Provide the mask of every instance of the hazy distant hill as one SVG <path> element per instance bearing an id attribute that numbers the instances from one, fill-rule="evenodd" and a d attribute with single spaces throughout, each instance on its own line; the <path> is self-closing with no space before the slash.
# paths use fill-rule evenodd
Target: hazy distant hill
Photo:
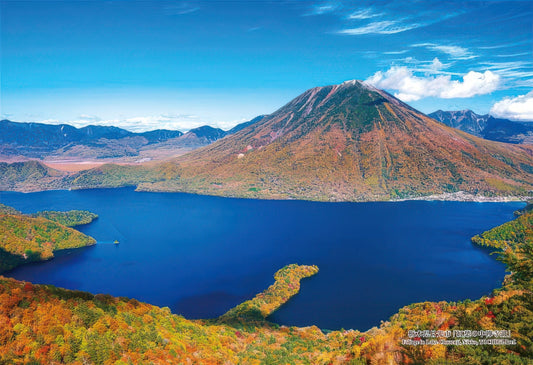
<path id="1" fill-rule="evenodd" d="M 189 130 L 186 134 L 169 142 L 177 145 L 189 147 L 198 147 L 207 145 L 225 136 L 226 132 L 221 129 L 208 126 L 204 126 Z"/>
<path id="2" fill-rule="evenodd" d="M 105 158 L 136 154 L 140 146 L 163 141 L 183 135 L 181 131 L 159 130 L 142 133 L 134 133 L 117 127 L 107 126 L 88 126 L 79 129 L 69 125 L 51 125 L 40 123 L 17 123 L 2 119 L 0 123 L 0 156 L 19 156 L 35 158 L 41 158 L 53 155 L 76 157 Z"/>
<path id="3" fill-rule="evenodd" d="M 512 143 L 523 144 L 533 144 L 533 123 L 521 123 L 503 119 L 498 119 L 490 116 L 487 121 L 487 125 L 483 131 L 483 137 L 490 140 Z"/>
<path id="4" fill-rule="evenodd" d="M 183 133 L 179 131 L 173 130 L 157 129 L 159 130 L 154 130 L 146 132 L 141 133 L 137 133 L 142 137 L 146 138 L 149 143 L 156 143 L 163 142 L 169 139 L 178 137 L 182 135 L 183 135 Z"/>
<path id="5" fill-rule="evenodd" d="M 163 153 L 163 151 L 190 151 L 210 144 L 228 135 L 232 134 L 235 129 L 242 128 L 241 125 L 253 122 L 249 121 L 238 125 L 229 131 L 225 131 L 219 128 L 215 128 L 210 126 L 203 126 L 189 130 L 188 132 L 178 137 L 169 139 L 160 143 L 143 147 L 142 150 L 152 154 L 157 153 Z"/>
<path id="6" fill-rule="evenodd" d="M 495 118 L 489 115 L 479 115 L 470 110 L 454 111 L 445 111 L 439 110 L 428 115 L 429 116 L 447 125 L 486 139 L 503 142 L 519 144 L 533 144 L 533 123 L 523 122 L 516 122 L 505 119 L 501 119 Z"/>
<path id="7" fill-rule="evenodd" d="M 90 126 L 79 128 L 64 124 L 60 125 L 51 125 L 40 123 L 17 123 L 2 119 L 0 123 L 0 157 L 42 158 L 65 159 L 87 159 L 118 158 L 128 156 L 138 156 L 141 151 L 151 151 L 153 155 L 157 155 L 157 149 L 176 149 L 185 148 L 189 150 L 204 146 L 232 133 L 239 128 L 252 122 L 244 123 L 227 132 L 217 128 L 206 126 L 193 129 L 186 133 L 173 130 L 156 130 L 140 133 L 135 133 L 117 127 L 107 126 Z"/>

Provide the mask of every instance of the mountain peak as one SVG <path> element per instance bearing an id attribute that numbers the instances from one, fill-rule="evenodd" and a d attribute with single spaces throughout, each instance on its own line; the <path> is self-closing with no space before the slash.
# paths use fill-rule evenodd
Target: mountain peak
<path id="1" fill-rule="evenodd" d="M 372 85 L 366 82 L 361 80 L 353 79 L 354 80 L 349 80 L 345 81 L 339 85 L 346 86 L 356 86 L 360 87 L 373 91 L 381 91 L 381 90 L 376 88 Z"/>
<path id="2" fill-rule="evenodd" d="M 385 92 L 359 80 L 350 80 L 340 84 L 317 87 L 307 90 L 278 110 L 237 133 L 174 160 L 180 171 L 175 179 L 144 186 L 150 190 L 179 190 L 186 186 L 188 191 L 222 195 L 273 198 L 299 198 L 325 200 L 372 200 L 451 192 L 462 190 L 474 193 L 498 194 L 523 193 L 532 188 L 533 163 L 531 157 L 531 149 L 501 144 L 473 137 L 437 122 Z"/>
<path id="3" fill-rule="evenodd" d="M 358 85 L 362 85 L 363 83 L 362 81 L 355 79 L 351 80 L 347 80 L 341 83 L 341 85 L 351 85 L 353 86 Z"/>
<path id="4" fill-rule="evenodd" d="M 485 128 L 487 124 L 488 115 L 479 115 L 469 109 L 463 109 L 465 110 L 453 111 L 445 111 L 439 110 L 433 113 L 429 114 L 429 116 L 447 125 L 464 131 L 479 137 L 482 137 L 482 132 Z"/>
<path id="5" fill-rule="evenodd" d="M 362 80 L 352 79 L 354 80 L 347 80 L 338 84 L 333 84 L 322 86 L 314 87 L 307 90 L 299 96 L 304 96 L 310 93 L 315 93 L 322 90 L 326 90 L 329 92 L 334 93 L 340 90 L 352 88 L 357 89 L 365 89 L 371 91 L 378 92 L 382 92 L 382 90 L 378 89 Z M 299 98 L 297 97 L 295 100 Z"/>

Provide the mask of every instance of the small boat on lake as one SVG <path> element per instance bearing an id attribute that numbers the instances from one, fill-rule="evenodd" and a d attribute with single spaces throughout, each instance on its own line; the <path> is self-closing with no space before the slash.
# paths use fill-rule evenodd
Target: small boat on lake
<path id="1" fill-rule="evenodd" d="M 116 239 L 113 243 L 116 245 L 120 244 L 119 243 L 118 239 L 117 241 Z"/>

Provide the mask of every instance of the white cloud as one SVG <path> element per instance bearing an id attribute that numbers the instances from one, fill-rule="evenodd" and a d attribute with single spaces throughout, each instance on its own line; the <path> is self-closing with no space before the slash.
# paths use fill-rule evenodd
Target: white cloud
<path id="1" fill-rule="evenodd" d="M 238 124 L 250 120 L 248 119 L 243 119 L 227 121 L 216 121 L 209 123 L 201 120 L 199 116 L 182 114 L 163 114 L 161 115 L 133 117 L 121 119 L 102 119 L 96 116 L 81 115 L 79 119 L 71 120 L 63 120 L 49 119 L 37 121 L 39 123 L 52 124 L 56 125 L 61 124 L 66 124 L 74 126 L 78 128 L 84 127 L 89 125 L 104 126 L 113 126 L 125 129 L 134 132 L 142 132 L 160 129 L 178 130 L 184 132 L 186 132 L 191 129 L 206 125 L 225 130 L 228 130 Z"/>
<path id="2" fill-rule="evenodd" d="M 343 29 L 337 31 L 337 34 L 346 35 L 360 35 L 375 34 L 390 35 L 428 26 L 456 16 L 464 12 L 418 11 L 399 11 L 393 7 L 374 2 L 373 7 L 363 8 L 358 8 L 349 12 L 343 12 L 343 20 L 353 21 L 358 25 L 354 27 L 347 26 Z M 443 48 L 442 52 L 453 52 L 457 50 Z M 363 25 L 360 23 L 364 21 L 368 22 Z"/>
<path id="3" fill-rule="evenodd" d="M 404 54 L 408 52 L 408 50 L 402 50 L 400 51 L 387 51 L 383 52 L 383 54 L 390 55 L 397 55 Z"/>
<path id="4" fill-rule="evenodd" d="M 497 45 L 483 46 L 477 47 L 480 49 L 488 50 L 504 48 L 510 48 L 521 45 L 530 43 L 530 39 L 526 39 L 528 38 L 526 37 L 527 38 L 521 41 L 510 43 L 506 43 Z"/>
<path id="5" fill-rule="evenodd" d="M 323 3 L 321 4 L 315 5 L 309 13 L 303 15 L 320 15 L 332 12 L 336 10 L 339 6 L 339 4 L 337 3 Z"/>
<path id="6" fill-rule="evenodd" d="M 440 45 L 432 43 L 422 43 L 418 44 L 414 44 L 410 46 L 415 47 L 423 47 L 431 50 L 438 51 L 444 53 L 448 55 L 452 58 L 458 60 L 465 60 L 472 59 L 478 57 L 471 53 L 468 49 L 463 47 L 452 45 Z"/>
<path id="7" fill-rule="evenodd" d="M 157 129 L 165 129 L 185 131 L 189 129 L 198 127 L 207 123 L 200 121 L 196 116 L 188 115 L 181 115 L 159 115 L 129 118 L 121 120 L 102 121 L 98 124 L 105 123 L 108 125 L 114 125 L 131 131 L 138 132 L 147 131 Z"/>
<path id="8" fill-rule="evenodd" d="M 365 81 L 370 84 L 383 89 L 396 90 L 395 96 L 406 102 L 418 100 L 426 97 L 453 98 L 465 98 L 490 93 L 498 88 L 500 81 L 500 76 L 488 70 L 483 73 L 471 71 L 462 77 L 462 81 L 456 80 L 452 80 L 450 75 L 444 75 L 420 77 L 413 74 L 413 71 L 408 68 L 404 67 L 392 67 L 386 72 L 379 71 Z M 441 62 L 437 60 L 432 62 L 435 66 Z"/>
<path id="9" fill-rule="evenodd" d="M 85 114 L 81 114 L 79 117 L 79 119 L 93 122 L 97 122 L 101 120 L 101 118 L 95 115 Z"/>
<path id="10" fill-rule="evenodd" d="M 161 115 L 137 117 L 133 117 L 121 119 L 103 119 L 96 116 L 81 115 L 77 120 L 62 120 L 62 121 L 50 119 L 40 121 L 40 123 L 53 124 L 68 124 L 80 128 L 88 125 L 105 126 L 114 126 L 136 132 L 142 132 L 157 129 L 167 129 L 184 131 L 207 124 L 197 117 L 192 115 Z"/>
<path id="11" fill-rule="evenodd" d="M 514 120 L 533 121 L 533 91 L 530 91 L 528 94 L 515 97 L 516 98 L 506 98 L 494 104 L 490 111 L 490 114 L 496 117 L 504 118 Z"/>
<path id="12" fill-rule="evenodd" d="M 322 5 L 324 6 L 319 6 L 315 8 L 315 13 L 317 14 L 321 14 L 332 11 L 336 8 L 335 7 L 334 5 Z"/>
<path id="13" fill-rule="evenodd" d="M 361 27 L 351 28 L 345 29 L 338 31 L 339 34 L 352 35 L 380 34 L 393 34 L 402 32 L 417 28 L 423 25 L 417 23 L 403 24 L 398 21 L 387 21 L 383 21 L 373 22 Z"/>
<path id="14" fill-rule="evenodd" d="M 507 83 L 513 86 L 518 87 L 520 86 L 525 87 L 533 87 L 533 63 L 524 61 L 511 61 L 509 62 L 486 62 L 482 63 L 488 70 L 492 70 L 496 72 L 503 77 L 507 79 Z"/>
<path id="15" fill-rule="evenodd" d="M 439 59 L 435 57 L 429 66 L 430 69 L 434 71 L 436 71 L 440 70 L 445 66 L 441 63 Z"/>
<path id="16" fill-rule="evenodd" d="M 179 2 L 181 3 L 171 4 L 164 7 L 165 10 L 167 15 L 183 15 L 192 13 L 197 11 L 200 10 L 200 7 L 195 5 L 195 4 L 187 2 Z"/>
<path id="17" fill-rule="evenodd" d="M 507 58 L 516 57 L 525 56 L 529 56 L 532 54 L 529 52 L 525 52 L 521 53 L 505 54 L 499 54 L 494 56 L 501 58 Z"/>
<path id="18" fill-rule="evenodd" d="M 198 7 L 194 7 L 196 8 L 191 8 L 185 9 L 176 13 L 176 15 L 182 15 L 191 13 L 199 10 L 200 8 Z"/>
<path id="19" fill-rule="evenodd" d="M 368 19 L 381 16 L 384 13 L 376 13 L 370 8 L 366 9 L 361 9 L 354 12 L 348 16 L 348 19 L 357 19 L 359 20 Z"/>
<path id="20" fill-rule="evenodd" d="M 416 74 L 433 75 L 463 76 L 463 73 L 452 72 L 447 70 L 453 63 L 443 63 L 440 59 L 436 57 L 432 60 L 420 60 L 416 58 L 412 57 L 401 58 L 391 59 L 383 58 L 378 61 L 378 65 L 381 67 L 390 67 L 391 63 L 397 67 L 403 66 L 408 68 L 411 72 Z"/>
<path id="21" fill-rule="evenodd" d="M 52 119 L 47 119 L 43 120 L 35 121 L 36 124 L 37 123 L 49 124 L 56 125 L 63 124 L 67 124 L 69 123 L 65 123 L 58 120 Z M 30 121 L 33 122 L 35 122 L 34 121 Z"/>

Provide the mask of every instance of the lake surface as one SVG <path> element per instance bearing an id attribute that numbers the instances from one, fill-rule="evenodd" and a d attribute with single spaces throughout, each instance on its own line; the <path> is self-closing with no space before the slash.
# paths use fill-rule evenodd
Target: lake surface
<path id="1" fill-rule="evenodd" d="M 504 276 L 504 266 L 489 255 L 489 251 L 473 246 L 470 237 L 512 219 L 513 211 L 525 205 L 521 203 L 479 203 L 414 201 L 393 203 L 322 203 L 298 201 L 271 201 L 223 198 L 176 193 L 143 193 L 124 188 L 74 191 L 54 191 L 26 194 L 0 191 L 0 202 L 28 213 L 44 210 L 86 209 L 99 214 L 99 219 L 78 229 L 103 243 L 96 246 L 58 253 L 52 261 L 23 266 L 4 274 L 17 279 L 86 291 L 131 297 L 160 306 L 167 306 L 188 318 L 207 318 L 217 316 L 273 284 L 274 272 L 289 263 L 316 264 L 321 269 L 318 274 L 302 281 L 301 292 L 269 319 L 281 324 L 302 326 L 315 325 L 327 329 L 351 328 L 365 330 L 386 320 L 402 306 L 419 301 L 476 299 L 499 286 Z M 119 239 L 120 245 L 105 244 Z"/>

